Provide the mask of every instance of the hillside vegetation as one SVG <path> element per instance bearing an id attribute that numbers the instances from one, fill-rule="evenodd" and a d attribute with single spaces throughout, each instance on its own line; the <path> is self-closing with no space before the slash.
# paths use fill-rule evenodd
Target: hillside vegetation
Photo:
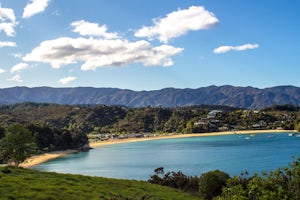
<path id="1" fill-rule="evenodd" d="M 183 199 L 188 200 L 199 199 L 199 197 L 170 188 L 152 184 L 146 182 L 130 180 L 121 180 L 96 177 L 91 177 L 79 175 L 72 175 L 52 173 L 42 172 L 31 170 L 16 168 L 0 168 L 0 200 L 15 199 L 54 200 L 64 200 L 68 199 L 85 200 L 89 199 L 90 200 L 96 199 L 103 200 L 143 200 L 163 200 L 176 199 L 181 200 Z"/>
<path id="2" fill-rule="evenodd" d="M 170 172 L 164 173 L 163 167 L 157 168 L 149 181 L 149 182 L 183 190 L 183 191 L 197 193 L 203 200 L 281 200 L 285 199 L 292 200 L 300 200 L 300 157 L 287 166 L 268 172 L 262 172 L 261 175 L 256 172 L 253 176 L 249 175 L 247 171 L 242 173 L 238 176 L 231 177 L 225 172 L 217 170 L 207 172 L 200 175 L 200 177 L 194 176 L 192 177 L 184 175 L 181 171 L 177 172 Z"/>
<path id="3" fill-rule="evenodd" d="M 196 106 L 169 108 L 156 107 L 134 108 L 129 108 L 117 106 L 107 106 L 103 105 L 93 106 L 75 106 L 51 104 L 26 103 L 4 106 L 0 106 L 0 127 L 4 128 L 8 127 L 12 123 L 16 123 L 26 124 L 31 131 L 36 134 L 37 138 L 41 140 L 46 137 L 50 141 L 54 142 L 51 147 L 43 145 L 43 148 L 63 149 L 69 147 L 77 147 L 87 142 L 86 134 L 102 136 L 138 133 L 193 133 L 240 130 L 267 129 L 283 129 L 292 130 L 296 128 L 300 121 L 300 116 L 299 107 L 288 105 L 274 106 L 260 110 L 246 110 L 222 106 Z M 69 139 L 70 144 L 64 142 L 65 139 Z M 0 129 L 0 139 L 1 137 L 1 128 Z"/>

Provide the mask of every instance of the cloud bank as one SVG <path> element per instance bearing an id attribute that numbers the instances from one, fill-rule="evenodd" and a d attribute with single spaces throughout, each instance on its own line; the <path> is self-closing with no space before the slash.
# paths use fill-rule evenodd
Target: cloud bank
<path id="1" fill-rule="evenodd" d="M 36 14 L 43 12 L 44 12 L 44 11 L 48 5 L 48 3 L 51 1 L 49 0 L 30 0 L 30 1 L 26 6 L 24 9 L 22 18 L 29 18 L 35 15 Z"/>
<path id="2" fill-rule="evenodd" d="M 257 44 L 244 44 L 246 45 L 236 46 L 221 46 L 217 48 L 216 48 L 212 51 L 216 54 L 219 54 L 226 53 L 230 51 L 244 51 L 246 50 L 258 48 L 260 46 Z"/>
<path id="3" fill-rule="evenodd" d="M 178 37 L 183 35 L 190 31 L 193 31 L 207 29 L 218 24 L 218 20 L 212 12 L 207 11 L 204 7 L 198 6 L 192 6 L 187 9 L 183 10 L 179 10 L 168 14 L 163 18 L 159 18 L 153 19 L 154 26 L 145 26 L 135 32 L 135 37 L 145 37 L 151 39 L 157 39 L 163 43 L 167 43 L 170 39 Z"/>
<path id="4" fill-rule="evenodd" d="M 77 32 L 82 35 L 94 36 L 95 35 L 100 36 L 100 38 L 85 38 L 81 37 L 77 38 L 63 37 L 42 42 L 39 46 L 35 48 L 28 54 L 23 57 L 23 60 L 29 62 L 36 62 L 49 63 L 54 68 L 59 68 L 66 65 L 82 62 L 81 69 L 84 70 L 94 70 L 100 67 L 105 67 L 109 66 L 118 67 L 135 63 L 141 63 L 145 66 L 171 66 L 174 64 L 171 57 L 182 52 L 183 48 L 177 48 L 169 45 L 153 46 L 148 42 L 144 40 L 141 40 L 133 42 L 123 39 L 106 39 L 109 38 L 114 38 L 118 35 L 106 32 L 106 27 L 102 27 L 97 24 L 91 23 L 84 21 L 76 21 L 71 24 L 74 28 L 73 32 Z M 90 32 L 89 33 L 84 30 L 84 27 L 89 27 Z"/>
<path id="5" fill-rule="evenodd" d="M 5 73 L 5 70 L 1 68 L 0 69 L 0 74 Z"/>
<path id="6" fill-rule="evenodd" d="M 143 40 L 135 42 L 130 42 L 126 40 L 112 40 L 87 38 L 73 38 L 64 37 L 53 40 L 44 41 L 30 53 L 23 57 L 23 61 L 31 61 L 49 63 L 54 68 L 59 68 L 63 66 L 80 62 L 84 62 L 81 66 L 81 70 L 94 70 L 99 67 L 112 66 L 117 67 L 135 63 L 141 63 L 145 66 L 155 66 L 159 65 L 166 66 L 170 66 L 174 64 L 170 57 L 180 53 L 184 49 L 166 45 L 154 47 L 153 48 L 149 42 Z"/>

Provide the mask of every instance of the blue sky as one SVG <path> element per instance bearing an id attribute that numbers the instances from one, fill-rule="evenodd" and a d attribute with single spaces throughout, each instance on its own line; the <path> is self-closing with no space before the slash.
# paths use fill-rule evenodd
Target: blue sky
<path id="1" fill-rule="evenodd" d="M 80 86 L 103 87 L 112 87 L 136 90 L 154 90 L 168 87 L 183 88 L 197 88 L 212 85 L 219 85 L 250 86 L 262 88 L 284 85 L 300 86 L 300 11 L 300 1 L 296 0 L 247 0 L 243 1 L 233 0 L 222 1 L 212 0 L 153 0 L 149 1 L 133 0 L 28 0 L 22 1 L 0 0 L 0 88 L 19 86 L 37 87 L 41 86 L 60 87 L 76 87 Z"/>

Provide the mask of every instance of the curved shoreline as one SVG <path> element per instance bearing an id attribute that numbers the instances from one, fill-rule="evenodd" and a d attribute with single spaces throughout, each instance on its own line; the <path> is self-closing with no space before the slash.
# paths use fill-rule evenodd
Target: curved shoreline
<path id="1" fill-rule="evenodd" d="M 90 148 L 95 148 L 107 145 L 111 145 L 125 143 L 144 141 L 156 140 L 165 139 L 188 138 L 188 137 L 215 136 L 229 135 L 236 134 L 253 134 L 274 133 L 283 133 L 298 132 L 294 130 L 248 130 L 246 131 L 236 131 L 218 132 L 206 133 L 184 134 L 164 135 L 152 136 L 154 137 L 138 138 L 119 139 L 104 141 L 94 142 L 90 143 Z M 79 150 L 74 150 L 70 149 L 72 150 L 60 151 L 56 151 L 39 155 L 36 155 L 31 157 L 27 159 L 21 164 L 20 163 L 20 167 L 26 168 L 30 168 L 36 165 L 61 157 L 71 154 L 76 153 L 81 151 Z"/>
<path id="2" fill-rule="evenodd" d="M 94 142 L 90 143 L 90 148 L 95 148 L 100 147 L 106 145 L 111 145 L 116 144 L 133 142 L 146 141 L 154 140 L 167 139 L 186 138 L 191 137 L 195 137 L 214 136 L 230 135 L 237 134 L 258 134 L 269 133 L 273 133 L 298 132 L 294 130 L 248 130 L 246 131 L 234 131 L 218 132 L 204 133 L 184 134 L 164 135 L 152 136 L 154 137 L 137 138 L 119 139 L 104 141 Z"/>

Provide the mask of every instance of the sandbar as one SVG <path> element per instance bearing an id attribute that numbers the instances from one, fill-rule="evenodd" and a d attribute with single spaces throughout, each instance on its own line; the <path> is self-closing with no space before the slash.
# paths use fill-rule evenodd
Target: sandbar
<path id="1" fill-rule="evenodd" d="M 166 135 L 166 134 L 148 137 L 140 138 L 117 139 L 107 140 L 108 141 L 91 142 L 90 145 L 91 148 L 95 148 L 107 145 L 111 145 L 116 144 L 133 142 L 146 141 L 154 140 L 167 139 L 185 138 L 190 137 L 211 136 L 218 136 L 236 134 L 252 134 L 273 133 L 293 132 L 297 132 L 293 130 L 248 130 L 246 131 L 236 131 L 218 132 L 204 133 L 182 134 L 174 134 Z M 33 156 L 27 159 L 21 164 L 20 163 L 20 167 L 26 168 L 30 168 L 34 166 L 45 162 L 54 159 L 74 153 L 76 153 L 80 151 L 78 150 L 67 150 L 65 151 L 56 151 L 38 155 Z"/>

